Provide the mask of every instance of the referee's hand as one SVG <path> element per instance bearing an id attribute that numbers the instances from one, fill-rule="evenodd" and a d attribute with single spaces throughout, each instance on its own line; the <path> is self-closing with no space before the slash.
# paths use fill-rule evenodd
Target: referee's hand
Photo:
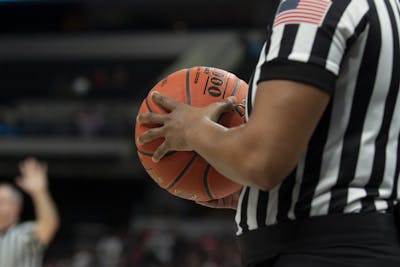
<path id="1" fill-rule="evenodd" d="M 211 208 L 226 209 L 231 209 L 236 210 L 241 190 L 239 190 L 239 191 L 230 195 L 226 197 L 221 199 L 217 199 L 208 201 L 196 201 L 197 204 Z"/>
<path id="2" fill-rule="evenodd" d="M 46 163 L 41 162 L 34 158 L 28 158 L 20 163 L 19 167 L 21 175 L 16 178 L 16 182 L 19 187 L 28 194 L 32 196 L 38 194 L 40 194 L 47 191 L 48 185 L 47 186 L 48 181 L 47 174 L 47 167 Z"/>
<path id="3" fill-rule="evenodd" d="M 163 95 L 157 92 L 153 92 L 151 96 L 153 101 L 162 109 L 169 111 L 167 114 L 147 113 L 139 114 L 136 121 L 140 124 L 158 124 L 162 126 L 151 129 L 143 133 L 137 138 L 137 142 L 141 145 L 152 141 L 158 138 L 165 138 L 164 142 L 160 145 L 154 153 L 152 158 L 154 162 L 159 162 L 169 151 L 193 151 L 193 146 L 189 140 L 188 136 L 198 136 L 198 130 L 199 124 L 197 122 L 207 119 L 216 122 L 222 114 L 233 109 L 237 100 L 234 96 L 229 97 L 220 102 L 214 103 L 204 107 L 196 107 L 190 106 Z"/>

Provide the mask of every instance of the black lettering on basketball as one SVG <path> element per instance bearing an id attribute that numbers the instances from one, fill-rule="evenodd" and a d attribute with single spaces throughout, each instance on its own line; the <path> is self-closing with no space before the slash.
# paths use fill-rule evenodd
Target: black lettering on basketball
<path id="1" fill-rule="evenodd" d="M 196 73 L 194 83 L 197 84 L 199 79 L 200 73 L 200 69 L 198 68 Z"/>
<path id="2" fill-rule="evenodd" d="M 224 83 L 225 82 L 221 79 L 217 77 L 213 77 L 212 79 L 211 77 L 211 83 L 215 85 L 216 86 L 222 86 Z"/>
<path id="3" fill-rule="evenodd" d="M 244 118 L 245 116 L 245 105 L 241 104 L 239 104 L 235 106 L 234 109 L 234 110 L 240 117 Z"/>
<path id="4" fill-rule="evenodd" d="M 214 97 L 218 97 L 221 96 L 222 92 L 221 91 L 218 87 L 214 86 L 212 86 L 207 89 L 207 90 L 209 94 L 210 95 Z"/>
<path id="5" fill-rule="evenodd" d="M 243 99 L 241 103 L 237 104 L 234 108 L 234 110 L 241 118 L 245 118 L 246 112 L 246 99 Z"/>

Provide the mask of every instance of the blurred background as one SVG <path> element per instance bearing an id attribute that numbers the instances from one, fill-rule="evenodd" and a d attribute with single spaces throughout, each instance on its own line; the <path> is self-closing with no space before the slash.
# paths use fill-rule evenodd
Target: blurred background
<path id="1" fill-rule="evenodd" d="M 11 181 L 17 176 L 17 163 L 27 156 L 35 156 L 49 163 L 51 192 L 60 211 L 62 226 L 46 253 L 44 267 L 118 267 L 143 266 L 230 267 L 241 266 L 235 238 L 234 212 L 208 209 L 174 197 L 157 187 L 146 174 L 136 155 L 133 133 L 136 114 L 141 101 L 156 82 L 169 73 L 179 69 L 198 65 L 215 66 L 234 73 L 247 82 L 257 61 L 263 41 L 266 22 L 270 14 L 267 1 L 256 0 L 238 1 L 218 0 L 209 2 L 174 0 L 116 0 L 110 1 L 66 1 L 0 1 L 0 180 Z M 30 199 L 26 196 L 23 220 L 35 218 Z"/>

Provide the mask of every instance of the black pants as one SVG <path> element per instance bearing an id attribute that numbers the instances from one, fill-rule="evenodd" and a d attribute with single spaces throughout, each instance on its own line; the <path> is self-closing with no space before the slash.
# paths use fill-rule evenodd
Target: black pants
<path id="1" fill-rule="evenodd" d="M 390 214 L 365 214 L 333 215 L 306 219 L 268 227 L 243 234 L 239 239 L 239 244 L 241 249 L 243 264 L 248 267 L 357 267 L 400 267 L 400 243 L 399 230 L 394 215 Z"/>
<path id="2" fill-rule="evenodd" d="M 376 242 L 371 242 L 370 244 L 366 243 L 362 244 L 344 245 L 336 245 L 328 246 L 322 249 L 306 250 L 295 253 L 289 253 L 278 256 L 264 262 L 256 265 L 258 267 L 400 267 L 400 249 L 393 244 L 387 244 Z"/>

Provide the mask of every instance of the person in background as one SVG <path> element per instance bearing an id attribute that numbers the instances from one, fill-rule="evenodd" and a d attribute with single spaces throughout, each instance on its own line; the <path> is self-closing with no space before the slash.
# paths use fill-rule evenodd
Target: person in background
<path id="1" fill-rule="evenodd" d="M 48 188 L 47 165 L 32 158 L 20 162 L 20 176 L 16 178 L 16 184 L 26 193 L 31 197 L 34 205 L 36 217 L 36 221 L 20 223 L 19 220 L 23 202 L 23 198 L 20 192 L 10 184 L 0 183 L 0 266 L 5 267 L 37 267 L 42 265 L 43 252 L 45 248 L 53 238 L 59 226 L 59 218 L 56 206 L 49 192 Z"/>

